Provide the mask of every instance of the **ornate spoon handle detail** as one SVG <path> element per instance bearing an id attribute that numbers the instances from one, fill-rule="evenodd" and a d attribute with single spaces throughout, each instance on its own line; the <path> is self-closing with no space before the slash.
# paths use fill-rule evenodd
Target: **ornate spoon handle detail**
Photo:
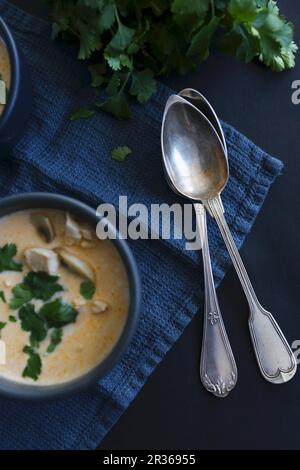
<path id="1" fill-rule="evenodd" d="M 225 219 L 223 207 L 220 198 L 216 198 L 204 202 L 211 214 L 215 219 L 218 225 L 238 275 L 248 301 L 250 310 L 249 321 L 249 327 L 252 341 L 256 357 L 261 373 L 267 381 L 277 384 L 286 382 L 294 376 L 297 367 L 295 357 L 286 339 L 272 315 L 261 306 L 257 298 L 245 268 Z"/>
<path id="2" fill-rule="evenodd" d="M 202 251 L 204 272 L 205 294 L 205 301 L 204 322 L 202 348 L 200 366 L 200 374 L 201 380 L 205 388 L 216 396 L 221 397 L 225 397 L 235 387 L 237 380 L 237 368 L 224 325 L 219 307 L 215 289 L 212 271 L 207 234 L 206 217 L 206 211 L 204 205 L 194 203 L 197 223 L 202 242 Z"/>

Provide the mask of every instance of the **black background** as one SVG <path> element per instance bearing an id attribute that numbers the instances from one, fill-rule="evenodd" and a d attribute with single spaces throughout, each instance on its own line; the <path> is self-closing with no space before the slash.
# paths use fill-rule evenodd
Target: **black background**
<path id="1" fill-rule="evenodd" d="M 218 399 L 207 393 L 200 384 L 198 371 L 203 319 L 198 315 L 148 381 L 133 403 L 101 444 L 100 449 L 300 449 L 299 425 L 300 421 L 300 371 L 289 384 L 275 386 L 265 382 L 259 374 L 250 343 L 247 324 L 248 308 L 234 270 L 230 269 L 218 291 L 220 304 L 239 370 L 239 381 L 234 391 L 226 399 Z M 300 190 L 300 106 L 291 104 L 292 81 L 300 78 L 300 52 L 296 68 L 292 71 L 275 74 L 256 64 L 244 65 L 213 50 L 208 61 L 194 73 L 184 77 L 171 77 L 165 81 L 176 90 L 192 86 L 205 94 L 215 107 L 220 117 L 233 125 L 267 151 L 281 159 L 285 164 L 284 173 L 275 183 L 242 250 L 243 257 L 262 304 L 273 313 L 291 343 L 300 338 L 300 255 L 299 238 L 300 222 L 299 218 Z M 296 25 L 296 40 L 300 46 L 300 3 L 293 0 L 278 1 L 281 11 Z M 45 8 L 40 0 L 12 0 L 19 6 L 36 15 L 46 16 Z"/>

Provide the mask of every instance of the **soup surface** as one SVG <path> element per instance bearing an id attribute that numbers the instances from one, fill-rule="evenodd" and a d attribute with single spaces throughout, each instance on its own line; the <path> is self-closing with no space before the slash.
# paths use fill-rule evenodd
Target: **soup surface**
<path id="1" fill-rule="evenodd" d="M 14 381 L 40 385 L 50 385 L 68 381 L 82 375 L 96 366 L 109 354 L 121 335 L 128 314 L 129 294 L 128 281 L 125 268 L 118 252 L 111 241 L 96 239 L 95 229 L 63 212 L 45 209 L 20 211 L 0 218 L 0 320 L 1 339 L 6 347 L 6 363 L 0 366 L 0 376 Z M 12 257 L 14 250 L 8 244 L 14 244 L 18 252 Z M 51 237 L 46 226 L 50 224 Z"/>
<path id="2" fill-rule="evenodd" d="M 0 37 L 0 81 L 1 79 L 0 86 L 0 116 L 4 109 L 5 105 L 7 101 L 7 97 L 11 82 L 11 70 L 9 57 L 6 45 L 4 43 Z"/>

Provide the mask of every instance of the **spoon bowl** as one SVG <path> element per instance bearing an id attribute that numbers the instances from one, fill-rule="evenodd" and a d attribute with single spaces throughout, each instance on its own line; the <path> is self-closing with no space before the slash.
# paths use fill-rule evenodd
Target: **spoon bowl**
<path id="1" fill-rule="evenodd" d="M 173 94 L 167 102 L 162 125 L 162 149 L 164 166 L 169 179 L 176 191 L 188 198 L 197 201 L 217 197 L 227 183 L 228 175 L 228 163 L 220 137 L 210 122 L 201 111 L 183 98 Z"/>
<path id="2" fill-rule="evenodd" d="M 216 113 L 208 100 L 198 91 L 194 89 L 190 88 L 185 88 L 177 94 L 182 97 L 188 101 L 195 106 L 198 110 L 202 112 L 210 122 L 218 134 L 223 146 L 226 155 L 227 157 L 227 148 L 226 141 L 220 121 Z"/>

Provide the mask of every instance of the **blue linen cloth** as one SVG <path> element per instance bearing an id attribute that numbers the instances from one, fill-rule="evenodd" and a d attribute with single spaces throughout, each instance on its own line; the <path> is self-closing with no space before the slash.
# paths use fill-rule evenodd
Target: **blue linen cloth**
<path id="1" fill-rule="evenodd" d="M 87 84 L 86 73 L 78 62 L 71 47 L 51 42 L 48 24 L 21 11 L 4 0 L 0 0 L 0 13 L 10 26 L 31 70 L 34 94 L 34 109 L 25 134 L 12 153 L 11 159 L 0 161 L 0 195 L 34 191 L 51 191 L 72 195 L 96 207 L 103 201 L 118 204 L 119 195 L 128 195 L 128 203 L 141 202 L 146 204 L 181 201 L 168 188 L 162 172 L 160 142 L 160 127 L 164 105 L 171 91 L 160 84 L 156 96 L 144 107 L 134 104 L 134 119 L 128 122 L 119 122 L 104 113 L 99 113 L 90 119 L 72 122 L 68 118 L 72 110 L 80 104 L 89 102 L 94 98 Z M 88 391 L 68 399 L 49 403 L 23 403 L 0 398 L 0 449 L 94 449 L 130 404 L 157 365 L 181 334 L 198 310 L 202 311 L 202 294 L 199 288 L 202 283 L 200 252 L 186 252 L 183 240 L 130 241 L 140 269 L 143 285 L 143 302 L 139 324 L 132 342 L 123 358 L 107 376 Z M 237 245 L 241 246 L 255 219 L 272 183 L 281 170 L 283 164 L 261 150 L 229 125 L 223 124 L 228 145 L 231 176 L 223 195 L 226 216 Z M 210 245 L 216 284 L 219 284 L 231 262 L 214 222 L 209 220 Z M 122 164 L 110 159 L 110 152 L 115 146 L 129 144 L 134 153 Z"/>

